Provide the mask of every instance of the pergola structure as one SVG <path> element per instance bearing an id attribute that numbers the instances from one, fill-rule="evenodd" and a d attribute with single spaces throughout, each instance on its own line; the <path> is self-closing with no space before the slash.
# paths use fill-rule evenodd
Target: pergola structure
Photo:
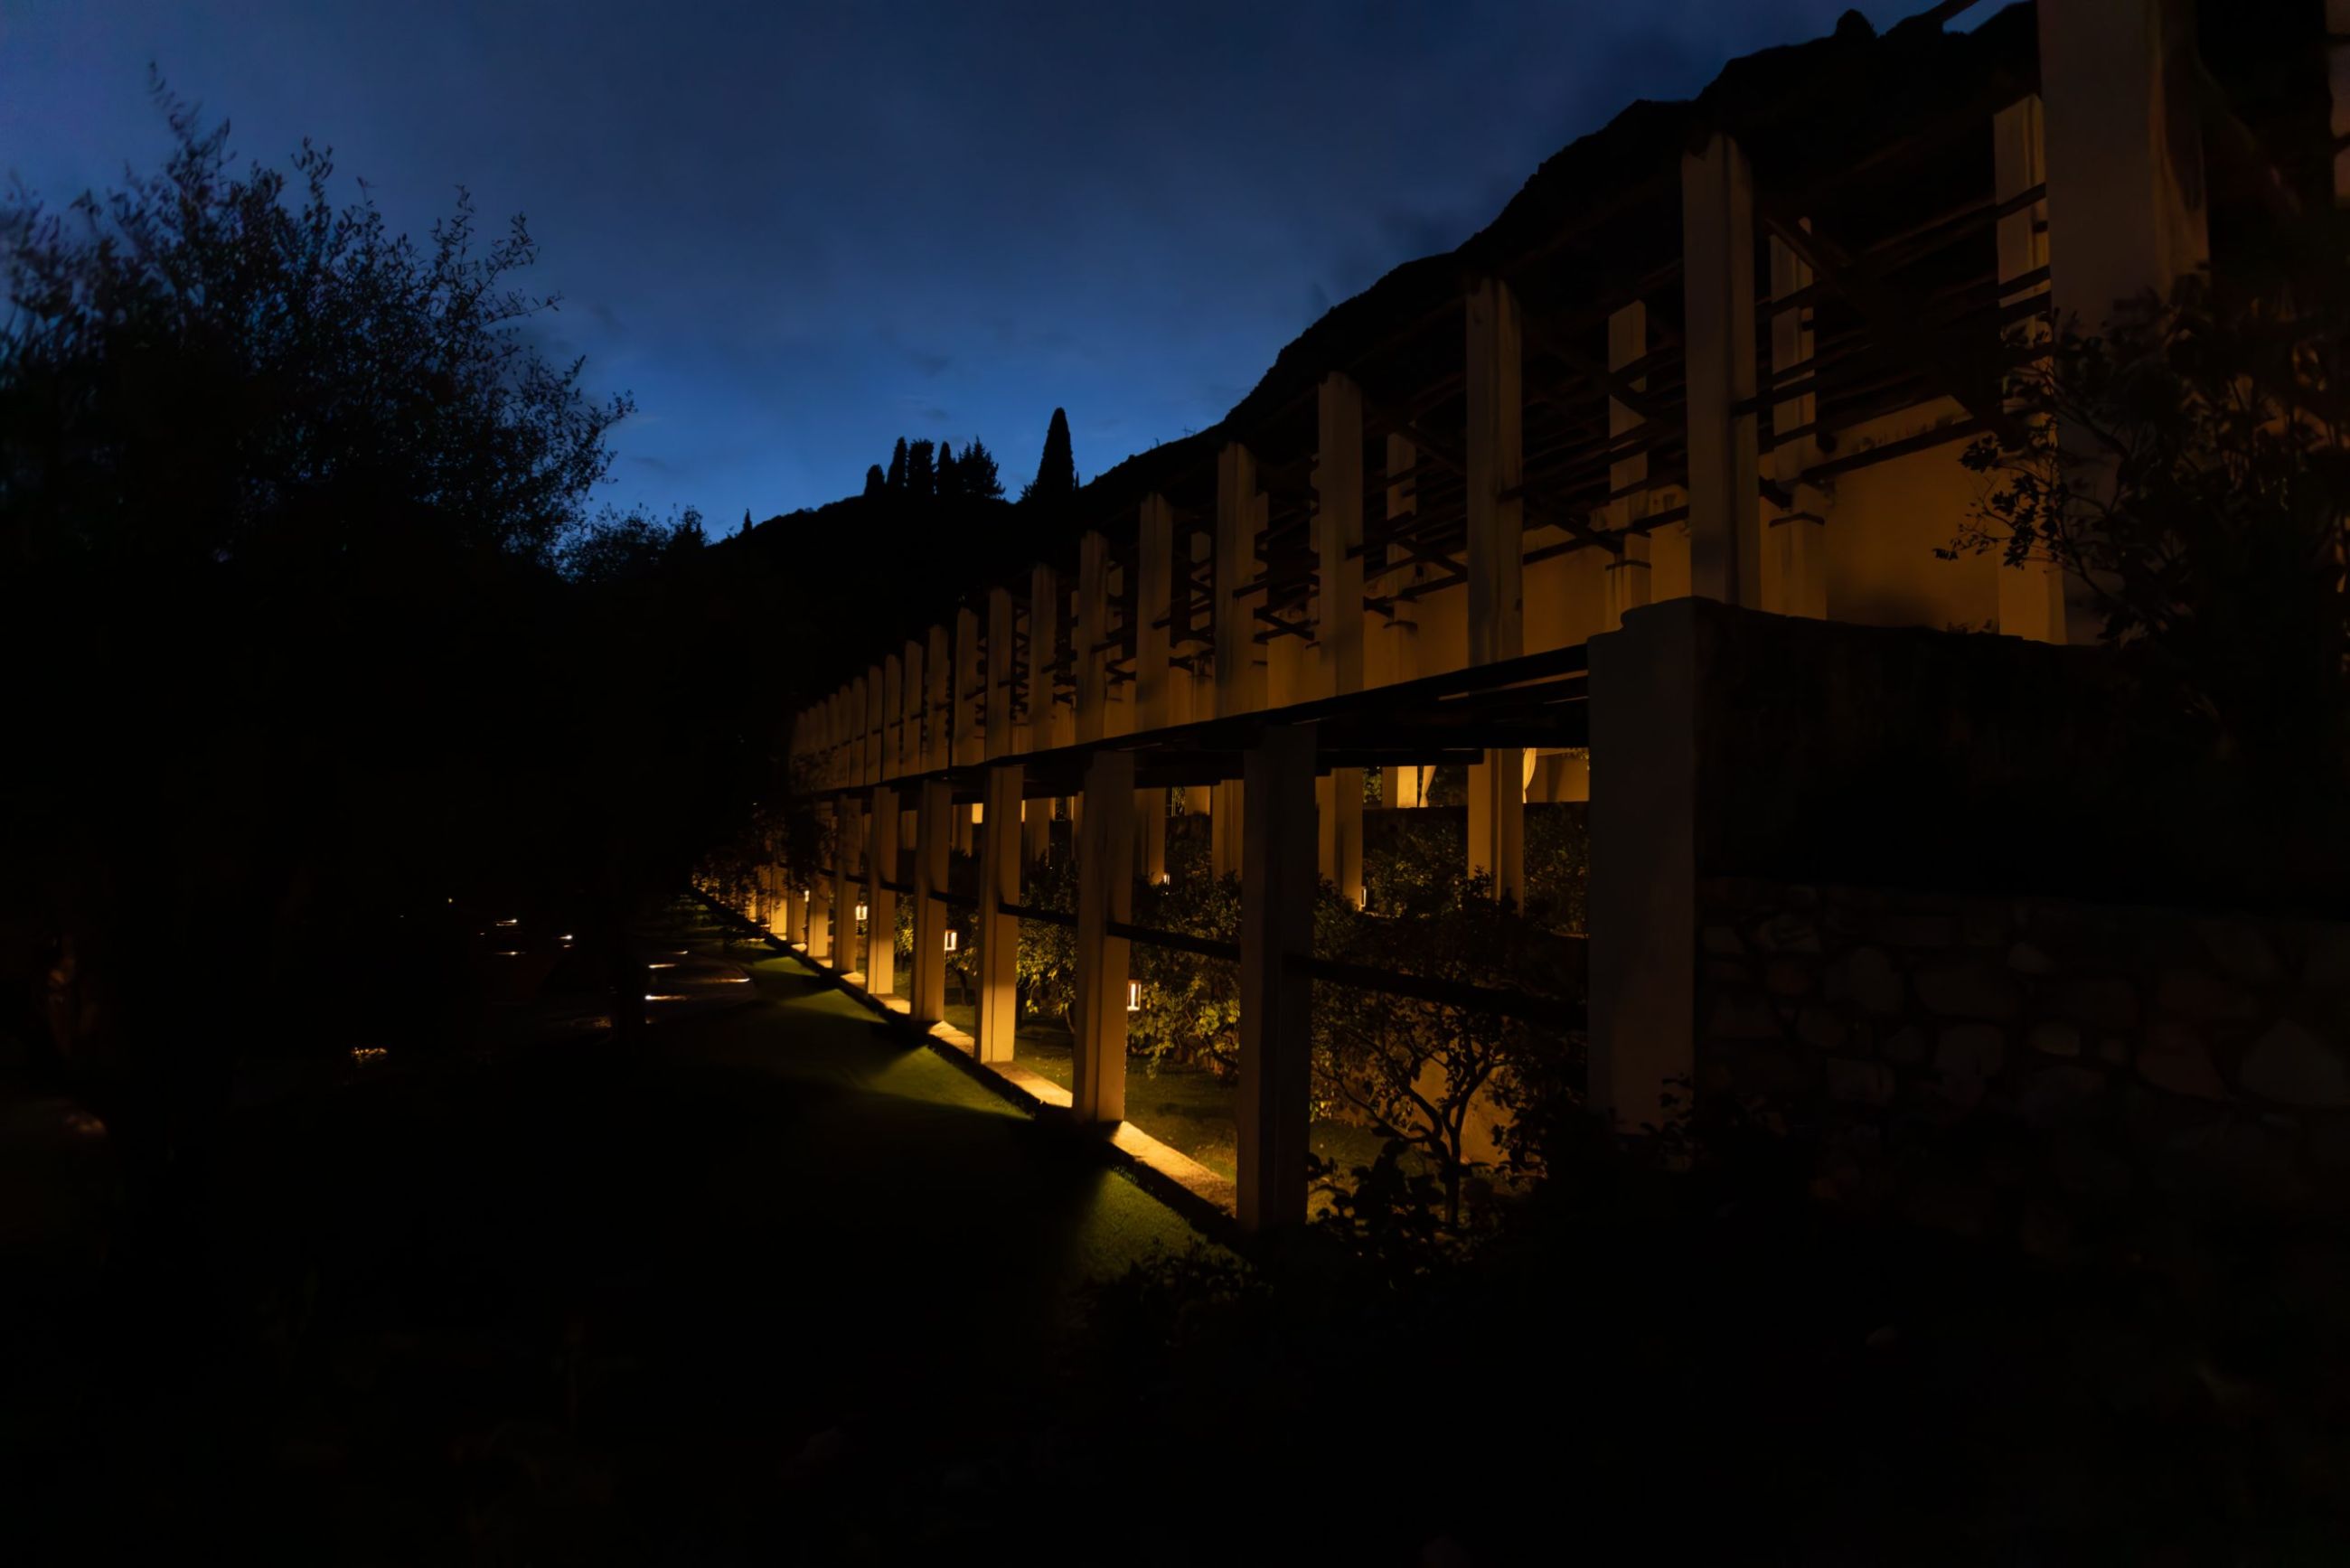
<path id="1" fill-rule="evenodd" d="M 2203 263 L 2244 215 L 2331 192 L 2331 161 L 2314 176 L 2270 152 L 2300 98 L 2240 117 L 2169 0 L 2041 0 L 1952 34 L 1953 0 L 1878 36 L 1849 20 L 1831 37 L 1735 61 L 1693 102 L 1638 105 L 1549 161 L 1494 223 L 1452 254 L 1406 265 L 1308 329 L 1219 426 L 1128 460 L 1085 487 L 1057 554 L 1010 562 L 918 641 L 843 655 L 874 661 L 796 720 L 793 751 L 834 815 L 840 853 L 828 890 L 776 888 L 776 929 L 879 995 L 893 993 L 893 898 L 917 898 L 910 1012 L 941 1017 L 949 845 L 978 848 L 982 961 L 976 1056 L 1009 1060 L 1016 924 L 1023 864 L 1043 851 L 1052 801 L 1079 818 L 1077 1116 L 1121 1119 L 1128 943 L 1174 938 L 1129 924 L 1134 878 L 1163 876 L 1169 791 L 1211 814 L 1214 871 L 1243 879 L 1243 1073 L 1238 1210 L 1250 1225 L 1303 1215 L 1311 898 L 1317 875 L 1359 897 L 1366 773 L 1388 805 L 1414 805 L 1424 766 L 1466 764 L 1470 859 L 1503 894 L 1523 893 L 1526 803 L 1589 799 L 1592 1099 L 1636 1124 L 1688 1064 L 1692 948 L 1687 618 L 1669 612 L 1686 598 L 1883 625 L 1968 625 L 2051 642 L 2082 635 L 2053 573 L 1940 557 L 1974 497 L 1965 446 L 2014 434 L 2001 384 L 2063 315 L 2087 320 Z M 858 953 L 840 916 L 862 887 L 870 936 Z"/>

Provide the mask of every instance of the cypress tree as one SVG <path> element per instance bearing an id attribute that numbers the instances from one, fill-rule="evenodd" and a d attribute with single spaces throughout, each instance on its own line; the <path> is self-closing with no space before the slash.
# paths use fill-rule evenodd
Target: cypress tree
<path id="1" fill-rule="evenodd" d="M 1065 410 L 1057 407 L 1053 413 L 1035 479 L 1024 493 L 1024 499 L 1034 499 L 1047 504 L 1056 504 L 1074 497 L 1078 486 L 1069 428 Z"/>
<path id="2" fill-rule="evenodd" d="M 868 466 L 863 495 L 869 497 L 881 495 L 887 488 L 887 482 L 883 468 L 879 463 Z"/>
<path id="3" fill-rule="evenodd" d="M 974 499 L 1001 500 L 1004 493 L 996 462 L 982 442 L 975 439 L 965 447 L 957 462 L 957 469 L 963 493 Z"/>
<path id="4" fill-rule="evenodd" d="M 934 445 L 930 440 L 917 440 L 907 448 L 906 489 L 912 496 L 928 499 L 935 493 Z"/>
<path id="5" fill-rule="evenodd" d="M 938 444 L 936 459 L 936 493 L 940 499 L 951 502 L 961 499 L 963 493 L 962 472 L 951 441 L 942 441 Z"/>
<path id="6" fill-rule="evenodd" d="M 902 493 L 906 487 L 908 473 L 908 442 L 901 437 L 897 441 L 887 475 L 887 484 L 890 491 Z"/>

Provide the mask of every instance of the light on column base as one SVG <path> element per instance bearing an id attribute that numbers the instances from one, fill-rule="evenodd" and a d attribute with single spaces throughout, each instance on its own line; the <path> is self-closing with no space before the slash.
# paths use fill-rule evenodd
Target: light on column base
<path id="1" fill-rule="evenodd" d="M 1130 979 L 1128 982 L 1127 1002 L 1127 1011 L 1131 1012 L 1139 1011 L 1142 998 L 1142 984 L 1139 980 Z"/>
<path id="2" fill-rule="evenodd" d="M 959 950 L 959 932 L 951 928 L 944 932 L 944 951 L 952 952 Z"/>

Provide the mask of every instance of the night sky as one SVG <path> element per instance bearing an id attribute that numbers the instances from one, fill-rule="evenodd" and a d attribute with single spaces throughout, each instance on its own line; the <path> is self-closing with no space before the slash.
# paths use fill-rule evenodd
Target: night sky
<path id="1" fill-rule="evenodd" d="M 1645 4 L 937 5 L 321 4 L 315 0 L 0 0 L 0 169 L 55 202 L 162 156 L 167 131 L 146 90 L 151 60 L 176 91 L 233 124 L 239 154 L 281 164 L 305 134 L 335 149 L 340 175 L 366 178 L 393 224 L 420 232 L 468 184 L 490 229 L 521 211 L 544 250 L 529 286 L 565 298 L 535 329 L 555 353 L 586 355 L 591 388 L 633 391 L 640 411 L 615 433 L 614 504 L 702 507 L 715 531 L 854 491 L 897 435 L 985 441 L 1014 491 L 1032 472 L 1052 407 L 1069 409 L 1081 474 L 1218 420 L 1309 321 L 1399 262 L 1455 245 L 1492 216 L 1544 158 L 1637 99 L 1689 97 L 1730 57 L 1829 31 L 1840 0 L 1645 0 Z M 1860 6 L 1882 28 L 1926 0 Z"/>

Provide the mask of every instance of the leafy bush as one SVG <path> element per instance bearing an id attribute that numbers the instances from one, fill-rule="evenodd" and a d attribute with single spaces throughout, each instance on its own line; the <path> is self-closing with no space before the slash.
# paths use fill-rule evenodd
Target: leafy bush
<path id="1" fill-rule="evenodd" d="M 1441 1191 L 1444 1225 L 1460 1227 L 1464 1187 L 1482 1162 L 1472 1146 L 1471 1126 L 1504 1105 L 1503 1089 L 1526 1067 L 1523 1086 L 1509 1091 L 1530 1108 L 1535 1095 L 1564 1087 L 1575 1072 L 1576 1039 L 1470 1002 L 1436 1002 L 1326 982 L 1316 986 L 1314 1018 L 1316 1096 L 1336 1114 L 1367 1126 L 1424 1162 Z M 1580 968 L 1567 940 L 1492 894 L 1490 877 L 1456 869 L 1440 880 L 1431 876 L 1416 892 L 1419 912 L 1391 917 L 1351 909 L 1326 887 L 1317 909 L 1315 944 L 1321 956 L 1378 971 L 1549 999 L 1570 1010 L 1581 1002 Z M 1360 1172 L 1365 1189 L 1393 1173 Z"/>

